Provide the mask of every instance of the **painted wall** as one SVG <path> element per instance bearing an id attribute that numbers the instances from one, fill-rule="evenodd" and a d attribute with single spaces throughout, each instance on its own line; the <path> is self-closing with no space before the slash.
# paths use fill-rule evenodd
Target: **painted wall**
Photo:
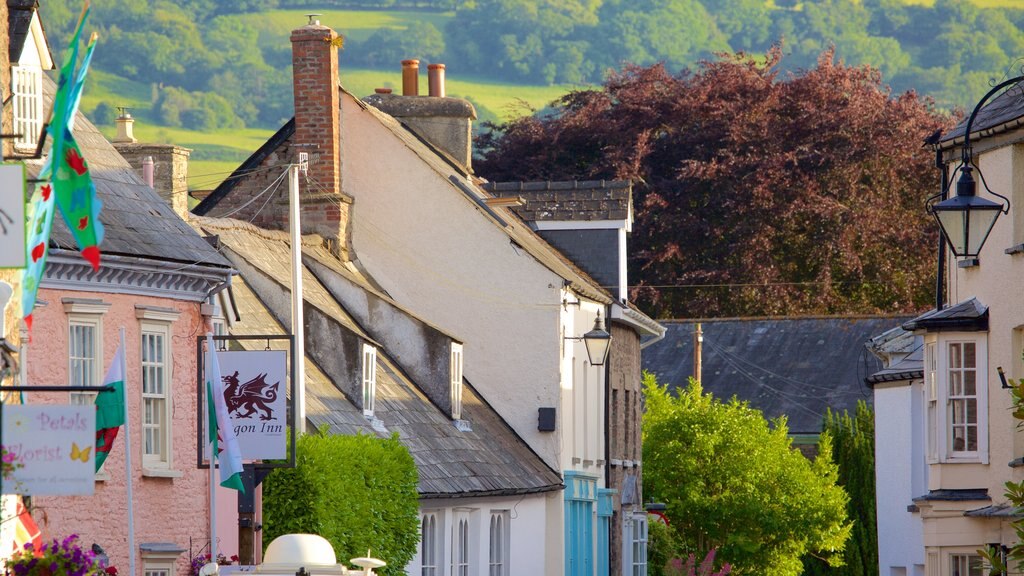
<path id="1" fill-rule="evenodd" d="M 560 435 L 566 434 L 565 410 L 558 410 L 558 432 L 537 432 L 537 408 L 559 406 L 561 336 L 559 330 L 562 280 L 518 247 L 471 201 L 346 94 L 343 98 L 342 170 L 343 192 L 352 197 L 352 243 L 357 260 L 397 302 L 464 343 L 464 375 L 547 463 L 559 470 Z"/>
<path id="2" fill-rule="evenodd" d="M 112 359 L 119 341 L 119 328 L 125 327 L 127 369 L 126 396 L 129 406 L 133 475 L 135 540 L 137 544 L 160 542 L 173 543 L 186 550 L 178 560 L 179 573 L 187 568 L 189 539 L 200 545 L 209 539 L 209 485 L 206 471 L 196 468 L 196 376 L 195 337 L 205 331 L 198 304 L 150 297 L 63 291 L 42 289 L 38 297 L 48 305 L 36 307 L 28 363 L 29 384 L 68 384 L 68 321 L 61 302 L 63 297 L 101 299 L 111 305 L 102 320 L 102 353 L 104 374 Z M 126 572 L 128 565 L 127 530 L 128 526 L 125 469 L 125 442 L 120 434 L 104 466 L 106 479 L 97 482 L 94 496 L 64 497 L 37 497 L 33 499 L 45 538 L 79 534 L 84 545 L 99 543 L 106 551 L 114 565 Z M 143 476 L 141 425 L 140 325 L 135 315 L 135 305 L 171 308 L 180 312 L 179 319 L 171 324 L 173 468 L 181 473 L 174 478 Z M 29 395 L 29 403 L 69 403 L 68 393 L 34 393 Z M 141 559 L 137 559 L 137 569 L 141 574 Z"/>
<path id="3" fill-rule="evenodd" d="M 1020 360 L 1024 343 L 1021 332 L 1024 321 L 1024 308 L 1020 304 L 1020 288 L 1024 273 L 1024 253 L 1007 254 L 1006 250 L 1021 244 L 1024 212 L 1021 200 L 1024 196 L 1024 146 L 1017 144 L 994 149 L 980 154 L 977 162 L 990 189 L 1012 198 L 1011 214 L 999 217 L 984 247 L 978 265 L 961 269 L 954 260 L 949 267 L 948 302 L 955 303 L 974 297 L 989 307 L 989 327 L 987 343 L 987 401 L 989 458 L 987 464 L 933 464 L 928 469 L 930 489 L 986 488 L 993 504 L 1005 503 L 1004 482 L 1024 480 L 1024 468 L 1007 466 L 1009 462 L 1020 455 L 1024 442 L 1010 411 L 1011 399 L 1008 392 L 1001 389 L 996 367 L 1002 366 L 1010 379 L 1024 378 L 1024 368 Z M 982 503 L 933 502 L 922 506 L 923 531 L 927 575 L 946 576 L 950 571 L 949 555 L 955 553 L 972 553 L 980 546 L 994 541 L 1009 545 L 1015 541 L 1007 521 L 996 518 L 970 518 L 962 516 L 964 511 L 979 507 Z M 979 195 L 997 201 L 988 195 L 976 173 L 979 184 Z"/>
<path id="4" fill-rule="evenodd" d="M 549 538 L 546 527 L 547 494 L 533 494 L 513 497 L 458 499 L 428 499 L 420 501 L 421 519 L 424 512 L 437 513 L 437 537 L 443 540 L 442 553 L 438 559 L 439 573 L 450 573 L 452 521 L 456 509 L 467 511 L 469 515 L 471 539 L 471 574 L 489 574 L 489 526 L 491 511 L 508 511 L 510 555 L 509 574 L 517 576 L 556 574 L 545 570 L 545 558 L 548 548 L 560 545 L 560 541 Z M 406 574 L 419 575 L 421 570 L 422 550 L 418 547 L 415 557 L 406 567 Z"/>
<path id="5" fill-rule="evenodd" d="M 875 423 L 876 501 L 880 575 L 888 576 L 899 573 L 899 568 L 903 568 L 908 576 L 914 575 L 914 565 L 923 566 L 925 562 L 922 521 L 919 513 L 907 510 L 913 503 L 913 498 L 927 493 L 922 474 L 926 466 L 923 449 L 922 392 L 922 383 L 916 380 L 913 385 L 906 382 L 876 384 L 874 391 Z"/>

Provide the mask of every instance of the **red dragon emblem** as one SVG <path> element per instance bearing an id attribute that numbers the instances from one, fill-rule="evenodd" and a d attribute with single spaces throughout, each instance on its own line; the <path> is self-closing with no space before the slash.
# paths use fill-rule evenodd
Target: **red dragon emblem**
<path id="1" fill-rule="evenodd" d="M 242 384 L 239 383 L 239 372 L 235 371 L 233 375 L 221 377 L 227 385 L 224 394 L 230 417 L 249 418 L 255 414 L 259 416 L 260 420 L 273 420 L 273 410 L 268 404 L 275 402 L 277 398 L 277 392 L 280 382 L 269 384 L 265 381 L 267 374 L 263 373 Z"/>

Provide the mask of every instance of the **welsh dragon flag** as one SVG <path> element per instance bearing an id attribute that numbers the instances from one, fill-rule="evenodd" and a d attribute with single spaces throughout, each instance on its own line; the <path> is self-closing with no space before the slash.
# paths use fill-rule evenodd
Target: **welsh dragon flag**
<path id="1" fill-rule="evenodd" d="M 96 441 L 95 452 L 96 472 L 100 469 L 108 455 L 118 434 L 120 428 L 125 422 L 125 403 L 123 365 L 123 349 L 119 346 L 103 381 L 103 386 L 112 386 L 114 390 L 98 392 L 95 402 L 97 411 L 96 418 Z"/>
<path id="2" fill-rule="evenodd" d="M 207 342 L 206 380 L 208 407 L 208 438 L 211 445 L 211 467 L 215 459 L 219 462 L 221 486 L 244 492 L 244 485 L 241 478 L 243 468 L 240 450 L 234 429 L 231 425 L 223 390 L 223 382 L 221 376 L 219 362 L 212 335 L 207 333 Z"/>

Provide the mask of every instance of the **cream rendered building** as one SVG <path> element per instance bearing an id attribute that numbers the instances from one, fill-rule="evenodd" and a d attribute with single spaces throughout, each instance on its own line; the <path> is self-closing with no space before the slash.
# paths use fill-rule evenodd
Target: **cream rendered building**
<path id="1" fill-rule="evenodd" d="M 920 511 L 926 576 L 972 576 L 988 572 L 980 566 L 979 549 L 1003 550 L 1017 541 L 1011 524 L 1016 517 L 1004 494 L 1006 482 L 1024 480 L 1024 431 L 1011 415 L 1011 393 L 1001 385 L 1000 367 L 1011 380 L 1024 378 L 1024 178 L 1024 87 L 1020 83 L 993 99 L 979 114 L 970 133 L 979 196 L 1000 203 L 993 191 L 1009 198 L 1010 212 L 997 220 L 978 258 L 953 258 L 947 250 L 946 283 L 946 307 L 928 312 L 902 326 L 923 338 L 923 432 L 920 436 L 927 469 L 927 491 L 905 504 Z M 939 147 L 949 180 L 956 182 L 966 127 L 962 124 L 941 139 Z"/>

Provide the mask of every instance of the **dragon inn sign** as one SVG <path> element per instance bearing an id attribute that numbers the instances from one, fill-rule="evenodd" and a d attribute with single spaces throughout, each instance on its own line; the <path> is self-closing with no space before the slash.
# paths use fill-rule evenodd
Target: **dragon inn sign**
<path id="1" fill-rule="evenodd" d="M 291 338 L 278 336 L 265 337 L 217 336 L 215 340 L 220 368 L 220 383 L 231 422 L 237 437 L 242 457 L 244 461 L 281 460 L 288 458 L 286 437 L 294 429 L 288 419 L 289 414 L 286 391 L 288 384 L 288 350 L 270 348 L 270 341 Z M 256 340 L 267 340 L 267 349 L 261 350 L 228 350 L 225 345 L 232 340 Z M 208 461 L 209 444 L 205 442 L 206 410 L 198 415 L 202 430 L 200 461 Z M 205 382 L 204 366 L 199 366 L 199 382 Z M 199 406 L 206 406 L 201 394 Z"/>

